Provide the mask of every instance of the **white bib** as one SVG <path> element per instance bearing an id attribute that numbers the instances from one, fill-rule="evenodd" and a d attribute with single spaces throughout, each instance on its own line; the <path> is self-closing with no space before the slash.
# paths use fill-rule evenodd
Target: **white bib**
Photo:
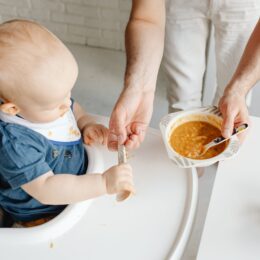
<path id="1" fill-rule="evenodd" d="M 60 142 L 72 142 L 80 140 L 81 134 L 79 129 L 75 118 L 73 113 L 71 109 L 61 117 L 54 121 L 47 123 L 32 123 L 20 117 L 16 116 L 12 116 L 0 111 L 0 119 L 7 123 L 11 123 L 21 125 L 31 129 L 32 130 L 41 134 L 50 140 Z"/>

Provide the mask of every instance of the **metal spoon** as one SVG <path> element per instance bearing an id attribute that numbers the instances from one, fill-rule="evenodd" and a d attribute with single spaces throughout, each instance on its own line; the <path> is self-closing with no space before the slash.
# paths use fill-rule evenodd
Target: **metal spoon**
<path id="1" fill-rule="evenodd" d="M 225 138 L 221 136 L 222 137 L 217 137 L 210 142 L 203 146 L 201 153 L 197 156 L 201 156 L 203 155 L 211 148 L 224 142 L 229 139 L 231 138 L 229 137 L 230 138 Z M 240 133 L 248 128 L 248 124 L 244 123 L 246 124 L 243 124 L 235 128 L 234 128 L 233 132 L 231 136 L 232 136 L 236 135 Z"/>

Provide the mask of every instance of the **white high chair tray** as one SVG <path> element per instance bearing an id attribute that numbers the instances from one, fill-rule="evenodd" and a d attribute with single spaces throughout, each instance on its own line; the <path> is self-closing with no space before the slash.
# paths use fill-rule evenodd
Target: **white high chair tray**
<path id="1" fill-rule="evenodd" d="M 53 220 L 38 227 L 23 229 L 0 229 L 0 241 L 1 259 L 37 259 L 69 259 L 86 259 L 101 260 L 105 259 L 122 260 L 143 260 L 180 259 L 188 239 L 191 229 L 196 209 L 198 190 L 197 175 L 195 169 L 179 169 L 168 158 L 159 130 L 149 129 L 145 141 L 139 149 L 133 152 L 133 156 L 129 161 L 133 168 L 136 195 L 123 202 L 115 202 L 115 196 L 104 196 L 89 202 L 85 202 L 71 205 L 59 216 Z M 100 148 L 98 161 L 99 167 L 103 163 L 105 169 L 117 163 L 117 153 L 108 152 L 105 148 Z M 108 121 L 102 118 L 103 123 Z"/>

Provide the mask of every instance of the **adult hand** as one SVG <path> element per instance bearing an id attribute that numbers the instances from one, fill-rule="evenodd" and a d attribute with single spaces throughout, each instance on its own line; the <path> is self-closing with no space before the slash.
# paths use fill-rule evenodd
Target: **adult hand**
<path id="1" fill-rule="evenodd" d="M 250 122 L 245 96 L 244 94 L 237 91 L 227 91 L 222 97 L 219 102 L 219 108 L 222 114 L 223 118 L 222 129 L 222 133 L 223 137 L 227 138 L 230 137 L 233 131 L 233 128 L 245 123 L 249 124 Z M 238 135 L 240 142 L 244 142 L 243 141 L 245 137 L 245 132 Z"/>
<path id="2" fill-rule="evenodd" d="M 260 22 L 259 20 L 248 42 L 240 61 L 238 66 L 230 82 L 225 90 L 225 94 L 221 99 L 219 103 L 219 108 L 223 115 L 224 120 L 222 128 L 222 133 L 224 137 L 229 137 L 232 131 L 232 128 L 237 125 L 243 123 L 249 123 L 249 117 L 247 108 L 245 100 L 246 93 L 260 80 L 260 38 Z M 243 132 L 239 136 L 241 140 L 245 136 Z"/>
<path id="3" fill-rule="evenodd" d="M 146 131 L 150 121 L 152 113 L 153 107 L 154 91 L 143 92 L 143 91 L 131 89 L 125 89 L 121 94 L 115 106 L 111 115 L 109 127 L 108 148 L 112 150 L 117 150 L 117 146 L 118 142 L 125 145 L 128 149 L 133 149 L 137 148 L 144 139 Z"/>

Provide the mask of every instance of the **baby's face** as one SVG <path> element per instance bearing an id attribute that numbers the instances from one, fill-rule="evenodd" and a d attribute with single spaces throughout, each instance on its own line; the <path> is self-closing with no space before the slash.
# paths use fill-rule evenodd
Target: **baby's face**
<path id="1" fill-rule="evenodd" d="M 69 93 L 63 100 L 57 103 L 51 103 L 47 105 L 49 106 L 39 108 L 31 106 L 31 109 L 26 111 L 21 111 L 21 116 L 22 116 L 29 121 L 36 123 L 47 123 L 55 120 L 61 117 L 70 109 L 71 103 L 71 94 Z"/>
<path id="2" fill-rule="evenodd" d="M 34 123 L 46 123 L 54 121 L 61 117 L 70 109 L 71 105 L 71 92 L 69 92 L 61 99 L 57 99 L 57 101 L 53 102 L 49 102 L 49 103 L 43 106 L 39 106 L 32 103 L 31 104 L 27 102 L 26 106 L 23 106 L 19 114 L 20 115 L 27 120 Z"/>

